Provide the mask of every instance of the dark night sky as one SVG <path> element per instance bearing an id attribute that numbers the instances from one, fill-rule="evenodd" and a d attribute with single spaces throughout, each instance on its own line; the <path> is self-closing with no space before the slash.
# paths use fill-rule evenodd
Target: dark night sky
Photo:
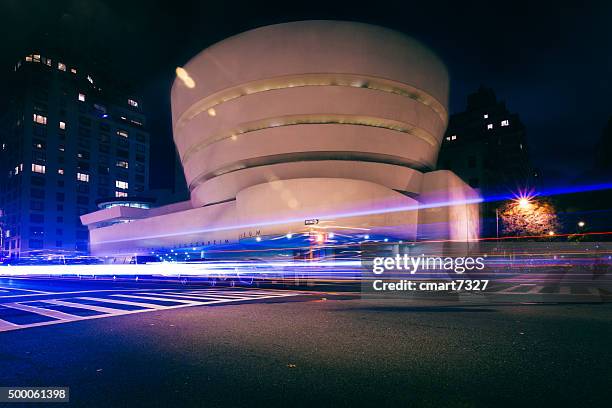
<path id="1" fill-rule="evenodd" d="M 151 173 L 159 185 L 170 181 L 163 169 L 170 165 L 171 142 L 169 92 L 175 69 L 204 48 L 231 35 L 266 24 L 307 19 L 341 19 L 373 23 L 398 30 L 417 38 L 434 50 L 448 65 L 451 76 L 451 113 L 464 109 L 466 96 L 482 84 L 492 87 L 511 110 L 519 113 L 527 128 L 534 165 L 562 172 L 568 181 L 591 165 L 594 146 L 612 112 L 612 2 L 516 2 L 418 1 L 384 2 L 288 1 L 275 5 L 257 1 L 127 1 L 78 0 L 68 1 L 3 0 L 0 6 L 2 47 L 0 70 L 8 73 L 18 58 L 39 48 L 39 44 L 73 47 L 87 54 L 100 54 L 110 59 L 113 71 L 132 83 L 136 94 L 143 97 L 153 139 L 153 158 L 159 167 Z"/>

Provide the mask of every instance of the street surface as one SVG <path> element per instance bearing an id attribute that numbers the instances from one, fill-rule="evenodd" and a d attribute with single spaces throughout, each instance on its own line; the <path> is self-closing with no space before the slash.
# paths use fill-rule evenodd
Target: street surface
<path id="1" fill-rule="evenodd" d="M 23 281 L 0 280 L 2 321 L 13 324 L 0 333 L 0 386 L 70 386 L 71 406 L 102 407 L 343 406 L 489 407 L 506 406 L 608 406 L 612 395 L 612 352 L 612 303 L 515 304 L 484 304 L 422 299 L 402 300 L 363 300 L 356 294 L 217 287 L 115 284 Z M 31 316 L 42 316 L 52 321 L 38 322 Z"/>

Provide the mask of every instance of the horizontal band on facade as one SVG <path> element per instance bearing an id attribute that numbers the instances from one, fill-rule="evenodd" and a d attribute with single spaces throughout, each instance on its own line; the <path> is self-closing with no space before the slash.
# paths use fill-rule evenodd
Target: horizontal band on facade
<path id="1" fill-rule="evenodd" d="M 325 114 L 315 115 L 310 114 L 308 115 L 293 115 L 271 118 L 245 123 L 232 130 L 226 131 L 219 135 L 211 137 L 187 149 L 181 158 L 182 163 L 184 166 L 195 153 L 217 142 L 227 139 L 234 138 L 249 133 L 278 127 L 315 124 L 322 125 L 343 125 L 366 126 L 395 131 L 412 135 L 420 138 L 429 144 L 433 147 L 437 147 L 439 143 L 434 136 L 420 128 L 407 123 L 383 118 L 372 117 L 356 115 Z"/>
<path id="2" fill-rule="evenodd" d="M 423 90 L 407 84 L 379 77 L 364 75 L 328 73 L 310 73 L 305 74 L 282 76 L 254 81 L 238 85 L 212 94 L 196 102 L 178 117 L 174 127 L 175 135 L 189 121 L 200 114 L 223 103 L 240 97 L 268 91 L 310 86 L 340 86 L 369 89 L 384 92 L 400 95 L 416 101 L 430 108 L 439 116 L 443 123 L 447 122 L 448 114 L 443 104 Z"/>
<path id="3" fill-rule="evenodd" d="M 411 168 L 423 172 L 432 170 L 432 168 L 422 163 L 396 156 L 372 153 L 336 151 L 321 151 L 319 152 L 300 152 L 272 155 L 248 159 L 227 165 L 214 171 L 203 173 L 195 177 L 189 185 L 190 192 L 205 182 L 216 177 L 233 172 L 250 168 L 261 167 L 277 164 L 286 163 L 294 163 L 308 161 L 358 161 L 394 165 Z"/>

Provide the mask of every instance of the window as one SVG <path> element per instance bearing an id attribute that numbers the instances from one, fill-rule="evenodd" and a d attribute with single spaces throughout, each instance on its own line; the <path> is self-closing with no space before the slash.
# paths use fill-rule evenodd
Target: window
<path id="1" fill-rule="evenodd" d="M 116 166 L 119 167 L 126 168 L 127 170 L 128 166 L 129 166 L 127 161 L 123 161 L 121 160 L 116 162 Z"/>
<path id="2" fill-rule="evenodd" d="M 43 227 L 30 227 L 30 235 L 42 235 L 44 234 L 44 230 Z"/>
<path id="3" fill-rule="evenodd" d="M 488 130 L 493 129 L 493 124 L 487 124 L 487 128 Z"/>
<path id="4" fill-rule="evenodd" d="M 88 205 L 89 201 L 89 200 L 88 196 L 83 196 L 79 195 L 77 198 L 77 203 L 83 205 Z"/>
<path id="5" fill-rule="evenodd" d="M 456 140 L 457 138 L 457 136 L 456 135 L 452 135 L 450 138 L 450 140 Z"/>
<path id="6" fill-rule="evenodd" d="M 115 193 L 115 197 L 127 197 L 127 193 L 122 191 L 116 191 Z"/>
<path id="7" fill-rule="evenodd" d="M 62 152 L 65 152 L 65 146 L 61 144 L 58 146 L 58 150 Z"/>
<path id="8" fill-rule="evenodd" d="M 60 62 L 58 62 L 57 68 L 62 71 L 66 71 L 66 65 L 64 63 Z"/>
<path id="9" fill-rule="evenodd" d="M 86 98 L 85 94 L 81 93 L 79 93 L 78 96 L 78 100 L 82 102 L 83 102 L 87 99 Z"/>
<path id="10" fill-rule="evenodd" d="M 44 202 L 40 201 L 31 201 L 31 210 L 33 210 L 42 211 L 44 208 Z"/>
<path id="11" fill-rule="evenodd" d="M 116 187 L 122 189 L 128 189 L 128 182 L 123 181 L 119 180 L 116 180 Z"/>
<path id="12" fill-rule="evenodd" d="M 34 164 L 33 162 L 32 167 L 32 172 L 41 173 L 41 174 L 45 174 L 46 169 L 44 165 Z"/>
<path id="13" fill-rule="evenodd" d="M 86 79 L 92 84 L 94 83 L 93 78 L 89 75 L 87 75 Z"/>
<path id="14" fill-rule="evenodd" d="M 489 115 L 488 114 L 484 114 L 483 117 L 484 119 L 488 119 L 489 117 Z"/>
<path id="15" fill-rule="evenodd" d="M 62 121 L 59 122 L 59 127 L 61 130 L 65 130 L 66 128 L 66 123 Z"/>
<path id="16" fill-rule="evenodd" d="M 138 107 L 138 102 L 132 99 L 128 99 L 128 105 L 132 106 L 133 107 Z"/>
<path id="17" fill-rule="evenodd" d="M 117 130 L 117 135 L 127 138 L 128 138 L 128 132 L 124 130 Z"/>
<path id="18" fill-rule="evenodd" d="M 89 182 L 89 174 L 81 173 L 77 173 L 77 179 L 78 181 Z"/>
<path id="19" fill-rule="evenodd" d="M 29 239 L 29 248 L 32 249 L 39 249 L 43 248 L 43 241 L 38 239 Z"/>
<path id="20" fill-rule="evenodd" d="M 44 221 L 44 215 L 42 214 L 30 214 L 30 221 L 34 223 L 43 223 Z"/>
<path id="21" fill-rule="evenodd" d="M 57 192 L 59 193 L 56 193 L 56 200 L 58 201 L 62 201 L 62 203 L 65 199 L 65 194 L 61 192 Z M 63 205 L 60 209 L 60 207 L 58 204 L 58 209 L 59 211 L 63 210 Z"/>
<path id="22" fill-rule="evenodd" d="M 45 197 L 45 190 L 36 188 L 31 188 L 30 193 L 32 198 L 44 199 Z"/>
<path id="23" fill-rule="evenodd" d="M 46 183 L 46 181 L 44 177 L 41 177 L 36 175 L 32 175 L 31 180 L 31 184 L 37 186 L 44 186 Z"/>
<path id="24" fill-rule="evenodd" d="M 509 120 L 503 120 L 501 123 L 501 125 L 502 127 L 509 126 Z"/>
<path id="25" fill-rule="evenodd" d="M 70 70 L 72 74 L 77 74 L 77 70 L 75 68 L 71 68 Z"/>
<path id="26" fill-rule="evenodd" d="M 46 125 L 47 123 L 47 117 L 42 115 L 37 114 L 33 114 L 33 121 L 36 123 Z"/>

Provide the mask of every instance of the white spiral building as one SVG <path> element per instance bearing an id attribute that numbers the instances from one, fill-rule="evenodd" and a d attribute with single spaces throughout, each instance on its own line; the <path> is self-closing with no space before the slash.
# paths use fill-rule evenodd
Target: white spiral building
<path id="1" fill-rule="evenodd" d="M 183 67 L 172 88 L 172 113 L 175 142 L 191 194 L 190 202 L 150 210 L 117 208 L 113 214 L 105 210 L 83 216 L 83 222 L 90 226 L 92 253 L 146 252 L 159 247 L 203 246 L 230 243 L 244 239 L 300 233 L 317 228 L 347 236 L 368 234 L 401 239 L 434 238 L 473 239 L 478 231 L 477 195 L 463 182 L 449 171 L 434 171 L 441 140 L 447 124 L 448 74 L 442 62 L 424 46 L 400 33 L 373 25 L 334 21 L 305 21 L 262 27 L 231 37 L 204 50 Z M 313 219 L 318 220 L 315 227 L 304 225 Z M 108 225 L 110 221 L 130 221 Z"/>

